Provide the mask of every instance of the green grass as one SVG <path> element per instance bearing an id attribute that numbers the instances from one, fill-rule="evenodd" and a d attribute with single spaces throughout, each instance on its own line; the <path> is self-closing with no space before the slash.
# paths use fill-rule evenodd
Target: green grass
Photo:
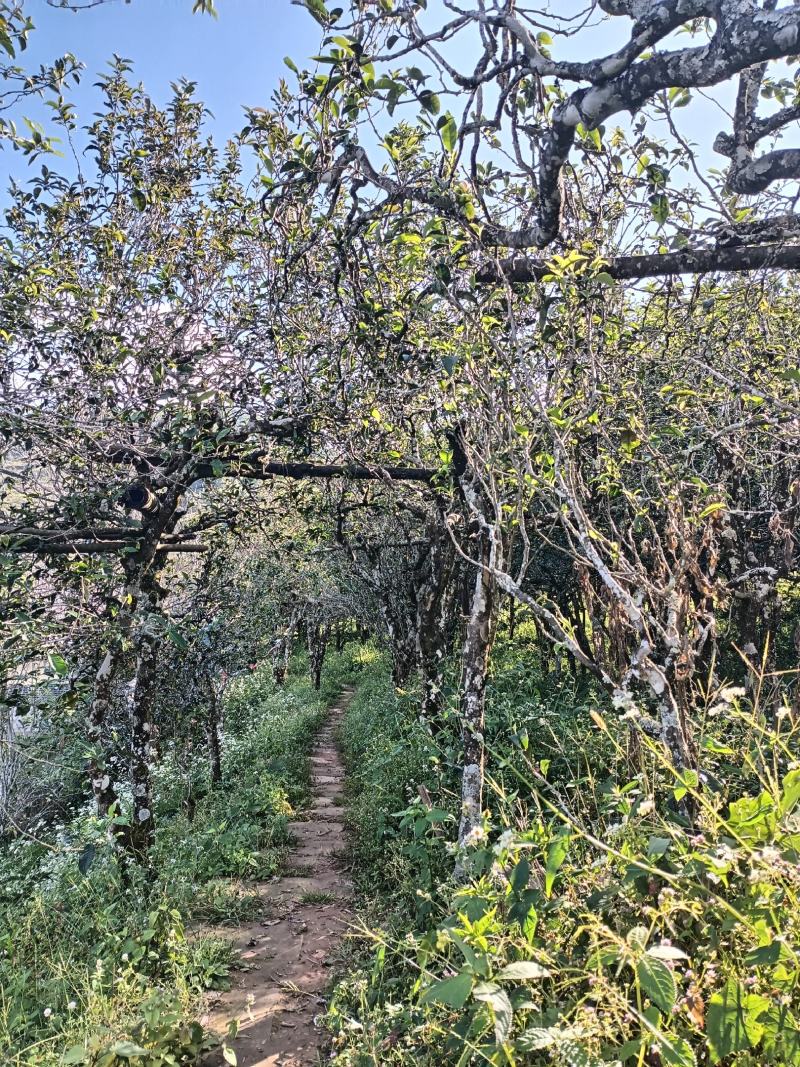
<path id="1" fill-rule="evenodd" d="M 298 899 L 298 903 L 305 905 L 326 905 L 336 903 L 338 898 L 333 894 L 322 891 L 309 891 L 302 894 Z"/>
<path id="2" fill-rule="evenodd" d="M 307 799 L 310 781 L 309 745 L 350 669 L 349 655 L 331 656 L 320 694 L 314 692 L 299 661 L 285 689 L 275 691 L 267 665 L 233 685 L 226 702 L 222 787 L 212 790 L 202 758 L 192 764 L 182 752 L 166 750 L 153 778 L 157 829 L 148 869 L 119 867 L 107 841 L 105 825 L 86 813 L 53 830 L 41 844 L 18 837 L 0 853 L 0 1062 L 9 1067 L 54 1067 L 68 1048 L 73 1061 L 108 1067 L 148 1062 L 129 1052 L 109 1052 L 120 1040 L 186 1057 L 175 1062 L 192 1062 L 204 1039 L 192 1021 L 204 991 L 225 985 L 231 950 L 224 941 L 186 935 L 185 924 L 196 919 L 227 925 L 258 914 L 264 906 L 252 882 L 280 871 L 290 842 L 286 822 Z M 90 842 L 96 855 L 85 876 L 78 869 L 78 857 Z M 191 822 L 185 812 L 188 789 L 196 802 Z"/>
<path id="3" fill-rule="evenodd" d="M 800 1057 L 800 728 L 787 717 L 776 722 L 745 698 L 731 697 L 720 714 L 699 716 L 694 728 L 709 778 L 705 788 L 670 771 L 659 744 L 645 740 L 638 769 L 631 765 L 626 726 L 597 693 L 540 672 L 523 642 L 496 650 L 487 717 L 488 816 L 483 837 L 465 858 L 469 876 L 464 884 L 453 883 L 458 744 L 451 716 L 435 744 L 417 723 L 415 695 L 394 693 L 382 663 L 373 663 L 341 729 L 352 779 L 349 820 L 359 836 L 353 848 L 363 914 L 370 920 L 333 995 L 327 1018 L 338 1067 L 460 1067 L 489 1064 L 501 1067 L 648 1066 L 797 1067 Z M 694 828 L 687 829 L 675 800 L 692 795 L 699 810 Z M 434 808 L 418 797 L 423 784 Z"/>

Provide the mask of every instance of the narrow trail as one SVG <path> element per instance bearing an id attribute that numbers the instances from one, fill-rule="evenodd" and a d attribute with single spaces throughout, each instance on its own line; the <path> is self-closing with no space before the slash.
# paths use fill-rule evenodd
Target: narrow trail
<path id="1" fill-rule="evenodd" d="M 335 743 L 335 731 L 355 691 L 347 685 L 330 711 L 312 750 L 312 801 L 304 816 L 288 826 L 297 843 L 288 858 L 286 875 L 274 881 L 258 883 L 266 913 L 260 919 L 236 928 L 234 942 L 245 969 L 235 972 L 231 990 L 218 996 L 203 1021 L 208 1028 L 223 1035 L 231 1017 L 240 1019 L 239 1037 L 231 1044 L 237 1055 L 239 1067 L 312 1067 L 322 1062 L 320 1054 L 325 1039 L 314 1021 L 324 1008 L 323 993 L 330 978 L 330 953 L 340 942 L 352 914 L 348 908 L 353 888 L 340 866 L 345 843 L 341 794 L 345 770 Z M 204 1060 L 205 1067 L 225 1064 L 220 1051 Z M 230 937 L 230 931 L 218 931 Z"/>

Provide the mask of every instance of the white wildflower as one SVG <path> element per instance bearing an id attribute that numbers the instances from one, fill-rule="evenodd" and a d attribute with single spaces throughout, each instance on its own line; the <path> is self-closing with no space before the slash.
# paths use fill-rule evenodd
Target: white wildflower
<path id="1" fill-rule="evenodd" d="M 77 1007 L 77 1003 L 75 1000 L 71 1000 L 68 1004 L 67 1006 L 68 1010 L 72 1011 L 76 1009 Z"/>
<path id="2" fill-rule="evenodd" d="M 496 842 L 493 849 L 494 853 L 498 855 L 505 851 L 509 850 L 512 846 L 516 837 L 511 829 L 506 829 L 500 836 Z"/>
<path id="3" fill-rule="evenodd" d="M 644 816 L 652 813 L 655 809 L 655 801 L 651 798 L 647 798 L 642 800 L 638 808 L 638 815 Z"/>
<path id="4" fill-rule="evenodd" d="M 46 1008 L 45 1008 L 43 1013 L 44 1017 L 45 1018 L 49 1018 L 52 1016 L 53 1012 L 52 1013 L 52 1008 L 48 1007 Z"/>
<path id="5" fill-rule="evenodd" d="M 719 699 L 726 703 L 732 703 L 734 700 L 745 697 L 747 691 L 742 687 L 734 686 L 732 687 L 726 687 L 722 689 L 719 695 Z"/>
<path id="6" fill-rule="evenodd" d="M 464 847 L 474 847 L 483 842 L 486 836 L 486 832 L 482 826 L 476 826 L 471 828 L 465 837 L 463 843 Z"/>
<path id="7" fill-rule="evenodd" d="M 736 854 L 728 845 L 722 844 L 716 850 L 716 856 L 719 862 L 724 863 L 732 863 L 736 861 Z"/>
<path id="8" fill-rule="evenodd" d="M 768 865 L 773 865 L 781 860 L 781 854 L 779 850 L 773 846 L 766 846 L 757 854 L 760 861 Z"/>

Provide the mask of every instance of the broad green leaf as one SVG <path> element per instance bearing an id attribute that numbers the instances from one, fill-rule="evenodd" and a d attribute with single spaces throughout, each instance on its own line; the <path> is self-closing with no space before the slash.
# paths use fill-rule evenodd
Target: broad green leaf
<path id="1" fill-rule="evenodd" d="M 443 145 L 448 152 L 452 152 L 455 147 L 458 133 L 456 122 L 452 115 L 448 112 L 440 121 L 439 130 Z"/>
<path id="2" fill-rule="evenodd" d="M 85 1063 L 89 1055 L 87 1049 L 82 1045 L 75 1045 L 65 1051 L 61 1058 L 61 1063 L 65 1065 L 76 1065 Z"/>
<path id="3" fill-rule="evenodd" d="M 523 1032 L 519 1037 L 515 1043 L 518 1050 L 524 1052 L 531 1052 L 550 1047 L 555 1043 L 561 1031 L 556 1028 L 549 1028 L 533 1027 Z"/>
<path id="4" fill-rule="evenodd" d="M 550 846 L 547 856 L 545 872 L 545 896 L 550 898 L 556 875 L 567 855 L 570 841 L 570 835 L 568 831 L 562 831 Z"/>
<path id="5" fill-rule="evenodd" d="M 670 206 L 668 197 L 664 194 L 657 194 L 651 198 L 650 205 L 652 217 L 660 226 L 666 221 L 670 213 Z"/>
<path id="6" fill-rule="evenodd" d="M 148 1055 L 147 1049 L 129 1040 L 121 1040 L 112 1045 L 109 1051 L 120 1057 L 125 1058 L 144 1056 Z"/>
<path id="7" fill-rule="evenodd" d="M 664 856 L 669 849 L 672 843 L 671 839 L 657 836 L 650 836 L 648 843 L 648 856 Z"/>
<path id="8" fill-rule="evenodd" d="M 78 869 L 82 875 L 86 875 L 92 864 L 95 858 L 96 852 L 96 848 L 93 843 L 89 843 L 84 848 L 78 860 Z"/>
<path id="9" fill-rule="evenodd" d="M 515 893 L 520 893 L 527 887 L 530 876 L 530 865 L 528 859 L 522 858 L 515 866 L 510 876 L 510 884 Z"/>
<path id="10" fill-rule="evenodd" d="M 783 779 L 779 810 L 782 815 L 790 813 L 795 807 L 800 799 L 800 770 L 797 769 L 787 772 Z"/>
<path id="11" fill-rule="evenodd" d="M 686 1039 L 663 1034 L 659 1034 L 653 1041 L 658 1045 L 663 1062 L 670 1067 L 696 1067 L 697 1062 L 692 1048 Z"/>
<path id="12" fill-rule="evenodd" d="M 711 1053 L 711 1062 L 716 1064 L 736 1052 L 757 1045 L 763 1035 L 764 1027 L 758 1021 L 758 1017 L 768 1009 L 769 1003 L 764 997 L 748 995 L 738 981 L 730 979 L 722 989 L 710 998 L 706 1013 L 706 1031 Z"/>
<path id="13" fill-rule="evenodd" d="M 51 667 L 58 676 L 62 677 L 67 674 L 69 669 L 66 661 L 59 653 L 49 653 L 48 658 Z"/>
<path id="14" fill-rule="evenodd" d="M 492 1010 L 495 1028 L 495 1040 L 498 1045 L 503 1045 L 508 1041 L 513 1027 L 513 1009 L 507 994 L 494 983 L 481 983 L 475 987 L 474 995 L 475 999 L 489 1004 Z"/>
<path id="15" fill-rule="evenodd" d="M 170 623 L 166 629 L 167 635 L 174 645 L 181 651 L 186 651 L 189 647 L 188 642 L 182 633 L 179 631 L 175 625 Z"/>
<path id="16" fill-rule="evenodd" d="M 783 1063 L 796 1067 L 800 1064 L 800 1026 L 786 1005 L 773 1004 L 766 1013 L 759 1018 L 759 1022 L 764 1028 L 763 1041 L 764 1051 L 770 1058 L 770 1062 Z"/>
<path id="17" fill-rule="evenodd" d="M 684 960 L 689 958 L 685 952 L 671 945 L 656 944 L 648 948 L 647 955 L 660 960 Z"/>
<path id="18" fill-rule="evenodd" d="M 456 1009 L 463 1007 L 472 991 L 473 976 L 467 972 L 461 972 L 456 976 L 438 981 L 424 991 L 420 999 L 421 1003 L 443 1004 Z"/>
<path id="19" fill-rule="evenodd" d="M 670 1013 L 677 999 L 677 987 L 675 979 L 671 970 L 663 961 L 646 954 L 637 961 L 636 970 L 640 985 L 643 991 L 655 1005 L 665 1012 Z"/>

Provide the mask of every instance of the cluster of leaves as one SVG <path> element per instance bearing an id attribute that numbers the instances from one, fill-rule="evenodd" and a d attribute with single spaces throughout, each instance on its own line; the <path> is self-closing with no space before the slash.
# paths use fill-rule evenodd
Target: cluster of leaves
<path id="1" fill-rule="evenodd" d="M 433 742 L 409 726 L 408 698 L 392 697 L 372 678 L 354 703 L 344 737 L 357 737 L 361 780 L 386 782 L 385 765 L 392 759 L 391 803 L 424 787 L 429 803 L 387 813 L 386 796 L 374 786 L 357 794 L 354 809 L 362 835 L 375 826 L 369 849 L 357 844 L 365 884 L 381 880 L 393 908 L 380 909 L 359 963 L 336 989 L 328 1019 L 340 1063 L 518 1064 L 737 1065 L 800 1063 L 799 945 L 800 769 L 797 727 L 785 717 L 769 723 L 757 701 L 736 691 L 725 695 L 699 732 L 712 769 L 703 787 L 674 773 L 655 744 L 639 772 L 633 775 L 611 711 L 577 714 L 574 692 L 564 699 L 563 682 L 532 666 L 524 636 L 501 644 L 491 689 L 486 741 L 493 760 L 491 814 L 470 848 L 466 881 L 456 885 L 444 876 L 454 805 L 447 775 L 436 768 Z M 689 793 L 699 807 L 694 827 L 686 828 L 675 801 Z M 370 735 L 365 706 L 378 710 L 377 727 Z M 519 686 L 521 656 L 527 657 L 526 685 Z"/>

